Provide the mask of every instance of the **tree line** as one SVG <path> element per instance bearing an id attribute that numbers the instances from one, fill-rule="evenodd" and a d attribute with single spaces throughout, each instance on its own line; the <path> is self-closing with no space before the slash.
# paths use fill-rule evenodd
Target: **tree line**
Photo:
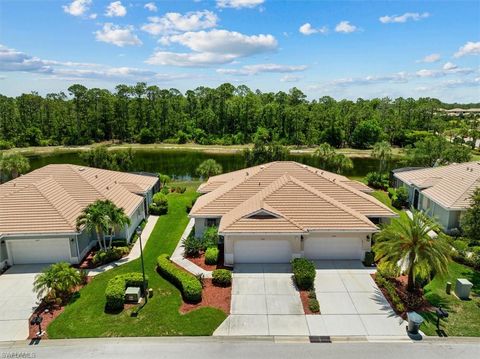
<path id="1" fill-rule="evenodd" d="M 380 141 L 386 141 L 393 145 L 404 146 L 415 142 L 419 132 L 439 134 L 450 128 L 453 120 L 437 109 L 448 106 L 434 98 L 400 98 L 394 99 L 386 98 L 347 100 L 338 101 L 328 96 L 309 101 L 301 90 L 294 88 L 287 92 L 268 92 L 254 91 L 243 85 L 237 86 L 227 83 L 215 88 L 199 87 L 184 94 L 175 89 L 164 89 L 141 82 L 133 86 L 117 85 L 114 92 L 98 88 L 88 88 L 79 84 L 70 86 L 67 92 L 53 93 L 42 96 L 34 92 L 16 97 L 0 96 L 0 148 L 47 145 L 83 145 L 96 142 L 111 141 L 150 143 L 159 142 L 183 143 L 191 141 L 201 144 L 213 144 L 226 145 L 250 143 L 259 127 L 267 128 L 273 140 L 283 145 L 312 146 L 327 143 L 337 148 L 344 147 L 367 148 Z"/>

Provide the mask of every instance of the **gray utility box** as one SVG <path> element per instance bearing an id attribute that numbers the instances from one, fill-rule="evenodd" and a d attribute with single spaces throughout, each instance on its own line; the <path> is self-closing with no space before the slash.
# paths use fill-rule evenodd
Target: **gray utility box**
<path id="1" fill-rule="evenodd" d="M 455 293 L 460 299 L 467 300 L 469 299 L 471 289 L 473 285 L 469 280 L 465 279 L 457 279 L 455 289 Z"/>
<path id="2" fill-rule="evenodd" d="M 140 300 L 141 294 L 141 288 L 139 287 L 127 287 L 125 293 L 125 302 L 136 303 Z"/>

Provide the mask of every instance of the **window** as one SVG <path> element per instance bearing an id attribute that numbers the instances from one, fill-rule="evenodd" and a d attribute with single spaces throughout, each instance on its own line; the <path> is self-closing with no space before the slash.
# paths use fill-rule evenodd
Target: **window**
<path id="1" fill-rule="evenodd" d="M 217 225 L 217 220 L 214 218 L 207 218 L 205 221 L 205 226 L 208 227 L 212 227 Z"/>

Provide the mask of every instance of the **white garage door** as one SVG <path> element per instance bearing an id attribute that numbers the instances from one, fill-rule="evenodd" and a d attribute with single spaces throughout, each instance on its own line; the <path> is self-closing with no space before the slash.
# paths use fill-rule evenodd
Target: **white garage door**
<path id="1" fill-rule="evenodd" d="M 292 257 L 292 252 L 290 242 L 287 240 L 236 240 L 234 246 L 234 259 L 235 263 L 287 263 L 291 261 Z"/>
<path id="2" fill-rule="evenodd" d="M 307 239 L 304 244 L 304 253 L 306 258 L 313 259 L 327 260 L 330 259 L 358 259 L 363 260 L 362 242 L 360 238 L 336 238 L 327 238 Z"/>
<path id="3" fill-rule="evenodd" d="M 25 264 L 48 263 L 53 263 L 63 261 L 70 262 L 70 251 L 69 240 L 66 238 L 62 238 L 58 239 L 49 239 L 27 240 L 11 240 L 7 241 L 7 244 L 9 252 L 14 264 Z"/>

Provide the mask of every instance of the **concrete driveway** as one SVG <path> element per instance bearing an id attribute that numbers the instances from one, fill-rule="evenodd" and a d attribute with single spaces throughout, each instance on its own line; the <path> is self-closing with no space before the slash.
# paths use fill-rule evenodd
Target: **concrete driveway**
<path id="1" fill-rule="evenodd" d="M 282 336 L 339 336 L 402 337 L 406 338 L 405 323 L 395 314 L 370 275 L 376 270 L 367 269 L 358 261 L 316 261 L 317 272 L 315 284 L 316 293 L 320 304 L 321 315 L 305 315 L 303 309 L 298 291 L 292 281 L 291 268 L 289 264 L 250 264 L 236 265 L 233 276 L 231 314 L 213 334 L 220 336 L 261 335 Z"/>
<path id="2" fill-rule="evenodd" d="M 4 274 L 0 275 L 0 341 L 23 340 L 27 338 L 29 333 L 28 326 L 28 320 L 38 304 L 36 294 L 32 291 L 34 278 L 46 265 L 42 264 L 40 265 L 16 265 L 7 270 Z"/>

